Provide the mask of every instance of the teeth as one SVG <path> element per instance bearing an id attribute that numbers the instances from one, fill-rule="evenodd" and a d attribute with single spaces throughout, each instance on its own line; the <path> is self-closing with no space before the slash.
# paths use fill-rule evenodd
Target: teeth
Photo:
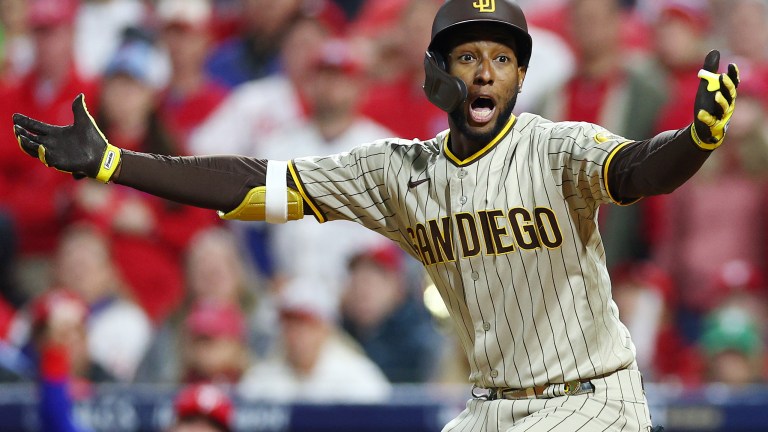
<path id="1" fill-rule="evenodd" d="M 484 123 L 489 122 L 495 111 L 495 108 L 491 109 L 492 108 L 483 107 L 485 108 L 470 108 L 470 116 L 473 121 L 477 123 Z"/>

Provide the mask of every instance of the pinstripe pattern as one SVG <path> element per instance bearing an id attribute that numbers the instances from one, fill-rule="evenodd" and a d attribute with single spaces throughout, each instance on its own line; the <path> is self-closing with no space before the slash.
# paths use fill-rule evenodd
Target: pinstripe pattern
<path id="1" fill-rule="evenodd" d="M 599 204 L 612 202 L 604 181 L 605 165 L 614 150 L 627 141 L 595 125 L 584 123 L 554 123 L 532 114 L 521 114 L 509 132 L 464 162 L 445 151 L 447 131 L 428 141 L 380 140 L 334 156 L 299 158 L 292 162 L 299 183 L 318 211 L 318 220 L 351 219 L 396 241 L 424 265 L 448 306 L 471 367 L 470 381 L 481 387 L 524 387 L 589 378 L 634 365 L 634 348 L 612 300 L 604 253 L 596 222 Z M 568 427 L 589 422 L 582 409 L 575 409 L 570 405 L 549 411 L 547 416 L 529 416 L 516 408 L 501 417 L 524 418 L 534 430 L 558 430 L 558 422 L 569 416 Z M 496 414 L 487 405 L 470 401 L 467 414 L 456 419 L 445 430 L 487 430 Z"/>

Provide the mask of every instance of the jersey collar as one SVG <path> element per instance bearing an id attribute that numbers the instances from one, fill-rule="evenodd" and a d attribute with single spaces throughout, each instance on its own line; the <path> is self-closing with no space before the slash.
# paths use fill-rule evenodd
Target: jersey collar
<path id="1" fill-rule="evenodd" d="M 477 160 L 486 154 L 509 133 L 517 119 L 515 115 L 511 115 L 507 123 L 497 136 L 493 138 L 490 142 L 478 151 L 467 158 L 462 160 L 460 159 L 451 152 L 448 145 L 450 134 L 450 130 L 445 136 L 443 140 L 443 146 L 445 154 L 449 160 L 458 166 L 463 166 L 468 165 Z"/>

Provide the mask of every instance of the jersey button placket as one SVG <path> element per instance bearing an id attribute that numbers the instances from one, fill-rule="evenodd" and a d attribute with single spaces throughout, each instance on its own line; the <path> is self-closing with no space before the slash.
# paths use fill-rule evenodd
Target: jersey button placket
<path id="1" fill-rule="evenodd" d="M 483 325 L 483 330 L 487 332 L 488 331 L 491 329 L 491 324 L 488 322 L 484 322 Z"/>

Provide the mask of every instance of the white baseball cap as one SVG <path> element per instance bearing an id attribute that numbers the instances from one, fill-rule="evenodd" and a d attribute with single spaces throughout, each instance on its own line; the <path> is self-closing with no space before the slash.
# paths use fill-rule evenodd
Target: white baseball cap
<path id="1" fill-rule="evenodd" d="M 212 13 L 212 6 L 210 0 L 159 0 L 156 11 L 158 19 L 165 25 L 174 24 L 179 24 L 194 27 L 204 27 L 208 25 L 211 19 Z"/>

